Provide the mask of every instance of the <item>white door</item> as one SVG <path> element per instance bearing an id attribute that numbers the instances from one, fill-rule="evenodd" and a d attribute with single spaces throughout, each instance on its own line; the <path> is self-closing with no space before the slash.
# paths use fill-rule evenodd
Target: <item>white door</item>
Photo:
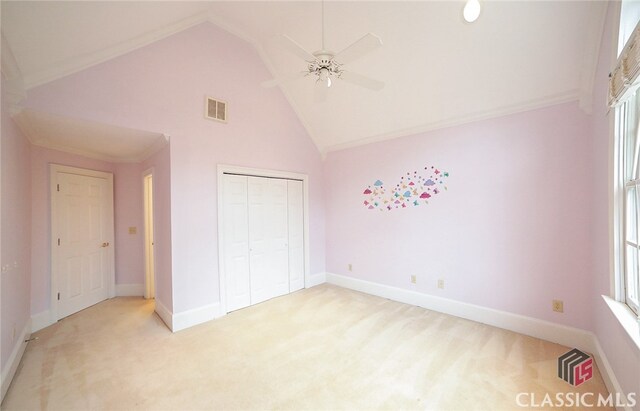
<path id="1" fill-rule="evenodd" d="M 251 302 L 249 263 L 249 243 L 247 181 L 247 176 L 223 175 L 224 203 L 224 225 L 223 229 L 224 241 L 224 267 L 226 275 L 226 289 L 227 311 L 232 311 L 249 306 Z"/>
<path id="2" fill-rule="evenodd" d="M 54 274 L 57 291 L 57 318 L 62 318 L 109 298 L 109 283 L 113 266 L 113 225 L 112 180 L 103 178 L 60 172 L 55 175 L 57 185 L 55 193 L 56 197 L 55 213 L 52 217 L 56 219 L 57 232 L 52 234 L 58 238 L 55 240 L 57 269 Z"/>
<path id="3" fill-rule="evenodd" d="M 255 177 L 248 177 L 249 242 L 250 264 L 251 304 L 255 304 L 289 292 L 288 268 L 287 231 L 287 184 L 286 180 Z"/>
<path id="4" fill-rule="evenodd" d="M 280 296 L 289 293 L 289 261 L 288 238 L 288 197 L 287 180 L 279 179 L 268 179 L 268 189 L 270 198 L 268 215 L 269 229 L 268 233 L 269 245 L 269 281 L 271 289 L 270 298 Z"/>
<path id="5" fill-rule="evenodd" d="M 269 191 L 269 180 L 264 178 L 252 177 L 248 177 L 248 197 L 249 231 L 250 275 L 251 304 L 256 304 L 271 298 L 269 259 L 269 204 L 270 200 Z"/>
<path id="6" fill-rule="evenodd" d="M 229 312 L 304 288 L 304 242 L 303 187 L 302 182 L 283 179 L 223 174 L 222 179 L 222 218 L 221 222 L 223 239 L 222 252 L 225 283 L 223 288 L 226 299 L 226 310 Z"/>
<path id="7" fill-rule="evenodd" d="M 300 290 L 304 287 L 304 223 L 303 200 L 303 185 L 302 181 L 296 180 L 288 180 L 288 250 L 289 272 L 289 292 Z"/>

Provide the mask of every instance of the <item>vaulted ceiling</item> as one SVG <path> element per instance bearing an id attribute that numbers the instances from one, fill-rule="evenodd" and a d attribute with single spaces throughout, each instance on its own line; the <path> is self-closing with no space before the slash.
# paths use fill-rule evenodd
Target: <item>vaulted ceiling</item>
<path id="1" fill-rule="evenodd" d="M 325 5 L 326 49 L 339 51 L 368 32 L 376 33 L 383 41 L 383 47 L 349 65 L 350 70 L 384 81 L 386 85 L 381 91 L 371 91 L 340 81 L 334 82 L 324 103 L 314 100 L 314 79 L 304 78 L 284 84 L 282 90 L 320 150 L 324 152 L 466 122 L 568 101 L 580 101 L 583 108 L 588 109 L 606 5 L 603 1 L 484 1 L 480 18 L 472 25 L 462 20 L 463 1 L 425 2 L 383 1 L 327 1 Z M 287 2 L 57 2 L 20 2 L 2 1 L 1 28 L 28 89 L 117 56 L 194 25 L 208 20 L 241 37 L 255 47 L 269 70 L 277 77 L 304 70 L 306 64 L 283 49 L 274 39 L 285 33 L 310 52 L 321 49 L 321 3 L 317 1 Z"/>

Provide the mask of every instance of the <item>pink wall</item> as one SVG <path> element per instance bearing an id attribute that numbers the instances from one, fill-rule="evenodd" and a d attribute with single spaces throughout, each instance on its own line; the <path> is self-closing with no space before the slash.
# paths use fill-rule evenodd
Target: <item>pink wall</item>
<path id="1" fill-rule="evenodd" d="M 640 352 L 620 325 L 600 296 L 601 295 L 610 295 L 609 222 L 610 176 L 609 171 L 612 167 L 609 150 L 611 136 L 609 123 L 611 119 L 606 106 L 608 87 L 608 75 L 613 65 L 613 54 L 618 40 L 614 30 L 615 24 L 614 7 L 609 7 L 604 33 L 602 40 L 593 99 L 592 133 L 593 141 L 592 196 L 591 200 L 594 210 L 592 222 L 592 273 L 593 294 L 591 298 L 592 315 L 594 319 L 594 330 L 620 384 L 623 391 L 640 393 Z M 640 411 L 640 403 L 634 408 Z"/>
<path id="2" fill-rule="evenodd" d="M 107 123 L 125 127 L 161 132 L 170 136 L 172 273 L 173 281 L 173 309 L 175 313 L 219 302 L 216 165 L 220 163 L 305 173 L 310 175 L 311 273 L 324 272 L 324 235 L 322 166 L 320 155 L 281 92 L 276 89 L 265 90 L 259 84 L 270 76 L 256 52 L 250 45 L 209 23 L 205 23 L 128 54 L 31 90 L 26 105 L 32 108 L 62 115 Z M 229 122 L 225 124 L 204 119 L 204 99 L 207 94 L 229 102 Z"/>
<path id="3" fill-rule="evenodd" d="M 374 144 L 329 154 L 325 163 L 327 239 L 327 271 L 366 280 L 586 329 L 592 326 L 587 308 L 590 303 L 590 224 L 592 191 L 590 178 L 591 154 L 588 117 L 571 103 Z M 420 171 L 426 165 L 434 165 L 450 173 L 448 188 L 432 198 L 429 205 L 383 212 L 365 209 L 363 190 L 378 179 L 393 184 L 408 172 Z M 564 299 L 564 315 L 551 311 L 551 299 Z M 437 289 L 437 279 L 445 279 L 445 289 Z M 417 275 L 417 285 L 410 284 L 410 275 Z M 353 263 L 353 273 L 346 270 L 349 263 Z"/>
<path id="4" fill-rule="evenodd" d="M 116 284 L 144 284 L 144 225 L 142 172 L 140 164 L 131 164 L 123 163 L 114 165 L 114 199 L 116 258 Z M 137 234 L 129 234 L 128 227 L 136 227 Z"/>
<path id="5" fill-rule="evenodd" d="M 153 167 L 153 179 L 154 191 L 153 195 L 154 211 L 154 238 L 156 289 L 156 300 L 166 307 L 172 307 L 173 298 L 172 285 L 171 224 L 171 181 L 170 158 L 170 146 L 168 145 L 142 163 L 140 167 L 141 173 Z"/>
<path id="6" fill-rule="evenodd" d="M 0 359 L 0 368 L 3 372 L 11 353 L 18 342 L 20 335 L 30 318 L 29 298 L 31 281 L 29 273 L 31 269 L 30 250 L 31 223 L 30 218 L 30 196 L 31 192 L 30 169 L 29 144 L 19 131 L 8 113 L 7 100 L 3 92 L 1 110 L 1 196 L 2 200 L 1 215 L 2 236 L 1 265 L 11 267 L 1 274 L 1 307 L 2 317 L 0 335 L 1 354 Z M 4 77 L 2 77 L 2 91 L 5 91 Z M 12 337 L 15 328 L 15 339 Z"/>

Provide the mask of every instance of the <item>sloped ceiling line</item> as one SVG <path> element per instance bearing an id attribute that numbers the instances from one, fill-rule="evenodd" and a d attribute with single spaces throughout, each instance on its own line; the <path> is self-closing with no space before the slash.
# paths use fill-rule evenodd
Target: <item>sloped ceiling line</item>
<path id="1" fill-rule="evenodd" d="M 303 126 L 323 156 L 328 152 L 384 140 L 392 139 L 417 133 L 503 115 L 570 101 L 579 101 L 581 109 L 589 113 L 598 54 L 607 7 L 604 3 L 592 2 L 588 25 L 588 31 L 584 39 L 584 49 L 581 54 L 582 62 L 580 66 L 578 90 L 548 96 L 544 98 L 529 98 L 513 103 L 508 103 L 491 110 L 462 113 L 453 118 L 432 120 L 422 125 L 416 125 L 417 116 L 411 126 L 374 135 L 370 132 L 363 132 L 363 136 L 335 136 L 335 131 L 325 130 L 316 130 L 313 125 L 313 111 L 305 106 L 303 101 L 298 101 L 287 87 L 279 87 Z M 166 37 L 207 21 L 236 36 L 250 44 L 257 52 L 268 71 L 275 77 L 277 73 L 276 65 L 264 44 L 238 27 L 240 25 L 228 22 L 210 7 L 209 9 L 116 45 L 66 61 L 61 65 L 44 70 L 25 76 L 24 83 L 27 90 L 82 70 L 145 46 Z M 5 70 L 5 58 L 3 58 L 3 74 Z M 15 84 L 21 84 L 20 77 Z"/>

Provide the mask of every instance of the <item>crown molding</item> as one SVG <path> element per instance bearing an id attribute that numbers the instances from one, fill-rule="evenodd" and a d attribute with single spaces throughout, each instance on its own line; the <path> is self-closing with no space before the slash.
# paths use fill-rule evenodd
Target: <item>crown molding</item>
<path id="1" fill-rule="evenodd" d="M 204 22 L 208 20 L 208 12 L 204 11 L 170 25 L 164 27 L 144 34 L 132 39 L 96 52 L 76 57 L 48 70 L 44 70 L 24 77 L 24 81 L 27 91 L 40 85 L 45 84 L 120 56 L 140 48 Z"/>
<path id="2" fill-rule="evenodd" d="M 3 33 L 0 34 L 1 40 L 0 47 L 2 51 L 0 61 L 0 69 L 5 80 L 5 95 L 9 104 L 9 110 L 12 115 L 14 115 L 20 112 L 22 108 L 21 104 L 27 96 L 22 74 L 14 55 Z"/>
<path id="3" fill-rule="evenodd" d="M 517 103 L 490 110 L 467 115 L 429 123 L 419 126 L 393 132 L 376 135 L 348 142 L 331 145 L 325 148 L 325 153 L 343 150 L 372 143 L 385 141 L 451 127 L 514 114 L 538 109 L 579 100 L 580 96 L 577 90 L 567 92 L 554 95 L 521 103 Z"/>
<path id="4" fill-rule="evenodd" d="M 25 111 L 21 111 L 11 116 L 21 132 L 25 136 L 32 146 L 36 146 L 98 160 L 113 163 L 140 163 L 146 160 L 158 152 L 169 143 L 170 139 L 168 135 L 158 133 L 158 138 L 145 149 L 140 152 L 136 155 L 122 157 L 109 155 L 95 151 L 58 144 L 44 137 L 39 136 L 37 132 L 33 127 Z"/>
<path id="5" fill-rule="evenodd" d="M 118 157 L 106 155 L 93 151 L 80 149 L 56 144 L 44 139 L 41 139 L 34 142 L 32 140 L 32 145 L 35 146 L 76 155 L 92 159 L 113 163 L 127 163 L 134 164 L 141 163 L 157 152 L 166 145 L 166 140 L 160 139 L 147 150 L 145 150 L 143 154 L 130 157 Z"/>

